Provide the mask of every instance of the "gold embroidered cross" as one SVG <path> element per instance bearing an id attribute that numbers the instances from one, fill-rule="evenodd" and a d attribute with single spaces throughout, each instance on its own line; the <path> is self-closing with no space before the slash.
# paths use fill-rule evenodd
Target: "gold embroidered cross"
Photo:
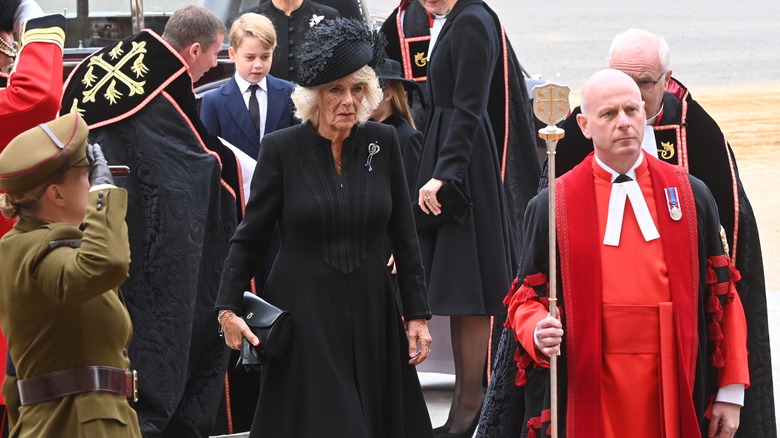
<path id="1" fill-rule="evenodd" d="M 90 88 L 83 92 L 82 102 L 95 102 L 95 96 L 105 84 L 109 83 L 103 96 L 113 105 L 123 94 L 116 88 L 117 80 L 129 88 L 129 95 L 144 94 L 145 81 L 136 81 L 120 70 L 133 59 L 131 70 L 137 78 L 143 77 L 149 70 L 143 62 L 144 56 L 147 51 L 145 42 L 132 42 L 132 48 L 127 55 L 119 59 L 118 63 L 113 65 L 103 59 L 103 53 L 91 58 L 88 64 L 89 68 L 81 82 Z M 122 53 L 120 42 L 109 54 L 112 59 L 119 57 Z M 99 81 L 93 72 L 94 67 L 101 67 L 106 73 Z"/>

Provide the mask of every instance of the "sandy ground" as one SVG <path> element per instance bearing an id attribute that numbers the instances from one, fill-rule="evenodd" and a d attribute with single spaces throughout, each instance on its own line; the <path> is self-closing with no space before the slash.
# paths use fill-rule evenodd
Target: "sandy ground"
<path id="1" fill-rule="evenodd" d="M 777 188 L 780 183 L 780 169 L 774 159 L 780 150 L 780 84 L 772 87 L 724 87 L 698 90 L 692 94 L 719 124 L 729 140 L 736 157 L 741 179 L 755 212 L 760 232 L 768 293 L 780 293 L 780 223 L 777 219 L 780 215 L 780 193 Z"/>

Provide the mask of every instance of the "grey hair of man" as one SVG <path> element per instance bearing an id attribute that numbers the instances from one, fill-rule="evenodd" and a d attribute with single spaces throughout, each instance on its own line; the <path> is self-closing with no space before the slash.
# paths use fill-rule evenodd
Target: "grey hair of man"
<path id="1" fill-rule="evenodd" d="M 618 70 L 612 69 L 606 69 L 601 71 L 600 71 L 590 77 L 586 82 L 581 91 L 580 102 L 580 107 L 582 115 L 586 117 L 589 115 L 590 97 L 590 92 L 593 86 L 593 80 L 594 76 L 608 74 L 612 74 L 608 72 L 614 72 L 619 73 L 623 76 L 629 77 L 624 73 Z M 642 97 L 641 92 L 637 86 L 636 91 L 640 102 L 642 101 Z"/>
<path id="2" fill-rule="evenodd" d="M 657 42 L 658 48 L 658 60 L 664 71 L 667 72 L 671 70 L 670 50 L 666 41 L 662 36 L 654 34 L 646 30 L 637 28 L 631 28 L 619 34 L 614 37 L 609 50 L 608 63 L 611 61 L 613 53 L 617 48 L 626 49 L 632 47 L 639 47 L 647 45 L 648 40 Z"/>
<path id="3" fill-rule="evenodd" d="M 366 122 L 375 108 L 380 104 L 384 97 L 384 95 L 375 72 L 370 66 L 365 66 L 345 77 L 356 83 L 365 83 L 366 87 L 364 92 L 364 96 L 358 111 L 358 124 L 362 125 Z M 312 87 L 303 87 L 297 84 L 292 94 L 291 98 L 296 108 L 295 112 L 295 116 L 303 122 L 309 121 L 315 123 L 318 121 L 319 93 L 320 89 L 329 85 L 329 83 Z"/>
<path id="4" fill-rule="evenodd" d="M 180 51 L 194 43 L 198 43 L 204 47 L 210 47 L 217 41 L 218 35 L 226 35 L 226 28 L 223 22 L 212 12 L 204 7 L 193 5 L 188 5 L 179 9 L 172 14 L 166 25 L 162 36 L 176 51 Z"/>

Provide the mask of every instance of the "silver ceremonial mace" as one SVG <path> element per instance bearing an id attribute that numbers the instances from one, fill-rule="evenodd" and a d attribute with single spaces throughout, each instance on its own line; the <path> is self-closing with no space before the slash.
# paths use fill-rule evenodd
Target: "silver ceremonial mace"
<path id="1" fill-rule="evenodd" d="M 565 135 L 565 131 L 555 125 L 568 115 L 570 111 L 568 96 L 570 91 L 569 87 L 550 83 L 535 86 L 532 90 L 534 97 L 534 113 L 538 119 L 547 124 L 546 128 L 541 128 L 538 132 L 539 137 L 546 141 L 548 160 L 548 201 L 549 251 L 549 312 L 552 317 L 557 318 L 557 254 L 555 168 L 555 158 L 557 143 Z M 551 438 L 558 438 L 558 412 L 557 355 L 553 355 L 550 359 L 551 415 Z"/>

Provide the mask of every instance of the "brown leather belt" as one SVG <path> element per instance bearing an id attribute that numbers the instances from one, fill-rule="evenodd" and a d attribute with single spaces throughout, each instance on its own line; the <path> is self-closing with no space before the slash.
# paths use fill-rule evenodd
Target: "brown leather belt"
<path id="1" fill-rule="evenodd" d="M 134 402 L 138 399 L 137 371 L 101 366 L 91 366 L 58 371 L 17 381 L 21 401 L 21 405 L 28 405 L 72 395 L 95 391 L 104 391 L 111 392 L 126 396 L 130 400 Z"/>

